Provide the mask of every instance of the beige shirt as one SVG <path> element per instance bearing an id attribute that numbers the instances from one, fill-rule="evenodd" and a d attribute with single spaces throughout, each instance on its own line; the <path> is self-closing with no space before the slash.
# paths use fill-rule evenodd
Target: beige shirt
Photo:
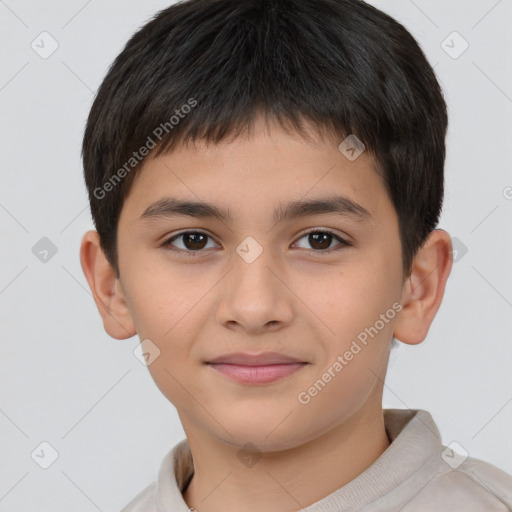
<path id="1" fill-rule="evenodd" d="M 464 456 L 460 447 L 458 451 L 442 445 L 439 432 L 429 413 L 421 410 L 384 409 L 385 425 L 391 444 L 373 464 L 352 481 L 319 501 L 302 510 L 302 512 L 346 512 L 351 511 L 378 512 L 512 512 L 512 476 L 485 462 Z M 188 512 L 188 507 L 181 494 L 193 476 L 193 462 L 188 443 L 184 438 L 164 458 L 156 481 L 145 489 L 120 512 Z"/>

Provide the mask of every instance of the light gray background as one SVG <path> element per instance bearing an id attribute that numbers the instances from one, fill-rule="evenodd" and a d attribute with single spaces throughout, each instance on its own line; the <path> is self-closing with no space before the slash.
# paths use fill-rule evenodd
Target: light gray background
<path id="1" fill-rule="evenodd" d="M 146 369 L 132 354 L 139 340 L 114 341 L 104 331 L 78 260 L 81 235 L 92 227 L 79 154 L 84 125 L 93 97 L 109 66 L 132 33 L 153 14 L 171 3 L 164 1 L 56 1 L 0 0 L 0 59 L 1 157 L 0 220 L 2 239 L 0 254 L 0 313 L 1 317 L 0 378 L 0 511 L 116 511 L 154 479 L 164 454 L 185 436 L 174 407 L 159 392 Z M 512 200 L 511 145 L 512 81 L 511 49 L 512 0 L 493 0 L 375 0 L 370 2 L 400 20 L 417 38 L 437 72 L 449 105 L 450 123 L 446 169 L 446 200 L 440 225 L 467 247 L 467 254 L 458 253 L 442 305 L 425 342 L 418 346 L 401 345 L 392 355 L 383 406 L 430 410 L 446 444 L 456 441 L 468 452 L 512 474 L 512 342 Z M 30 46 L 43 30 L 49 32 L 60 46 L 48 59 L 41 58 Z M 45 440 L 56 449 L 60 457 L 47 469 L 40 468 L 30 454 Z M 42 237 L 48 237 L 58 250 L 45 264 L 31 250 Z M 457 30 L 470 46 L 457 60 L 444 51 L 459 52 L 462 42 L 451 34 Z"/>

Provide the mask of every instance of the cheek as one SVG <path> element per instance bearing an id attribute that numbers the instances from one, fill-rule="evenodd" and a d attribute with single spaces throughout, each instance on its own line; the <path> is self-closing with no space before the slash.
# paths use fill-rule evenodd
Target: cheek
<path id="1" fill-rule="evenodd" d="M 158 349 L 159 355 L 148 367 L 153 378 L 160 389 L 169 397 L 179 393 L 179 382 L 183 381 L 192 359 L 190 354 L 199 329 L 203 324 L 197 316 L 203 314 L 207 305 L 207 293 L 212 287 L 211 279 L 202 278 L 195 273 L 193 277 L 190 272 L 181 271 L 177 265 L 171 272 L 170 265 L 152 259 L 151 264 L 134 266 L 130 275 L 129 284 L 130 307 L 138 335 L 141 340 L 149 339 Z"/>
<path id="2" fill-rule="evenodd" d="M 319 275 L 315 280 L 315 286 L 311 287 L 311 281 L 307 276 L 304 280 L 304 288 L 300 293 L 307 298 L 307 304 L 312 312 L 326 324 L 331 335 L 344 337 L 354 335 L 355 331 L 374 324 L 377 319 L 389 309 L 400 296 L 399 276 L 396 270 L 383 263 L 382 259 L 376 258 L 375 261 L 367 262 L 361 260 L 341 270 L 337 270 L 325 275 L 323 280 Z"/>
<path id="3" fill-rule="evenodd" d="M 307 303 L 309 310 L 317 314 L 307 313 L 314 325 L 323 348 L 323 356 L 319 362 L 322 369 L 336 374 L 331 388 L 337 388 L 336 382 L 340 385 L 339 392 L 350 402 L 350 396 L 345 396 L 345 390 L 349 389 L 353 392 L 358 389 L 364 394 L 376 377 L 372 373 L 381 374 L 386 363 L 397 311 L 393 307 L 397 307 L 400 296 L 399 282 L 401 269 L 395 261 L 391 267 L 388 259 L 381 253 L 376 253 L 358 261 L 342 270 L 337 270 L 326 277 L 324 287 L 321 279 L 315 280 L 316 285 L 313 293 L 309 295 Z M 343 358 L 341 371 L 337 372 L 333 367 L 339 355 Z"/>
<path id="4" fill-rule="evenodd" d="M 191 327 L 194 308 L 200 303 L 202 298 L 211 287 L 207 278 L 202 279 L 195 275 L 183 270 L 178 265 L 172 270 L 170 265 L 163 265 L 154 261 L 155 264 L 137 268 L 132 273 L 129 285 L 131 299 L 130 304 L 139 337 L 154 337 L 157 345 L 170 337 L 176 338 L 179 332 L 182 337 L 185 331 Z"/>

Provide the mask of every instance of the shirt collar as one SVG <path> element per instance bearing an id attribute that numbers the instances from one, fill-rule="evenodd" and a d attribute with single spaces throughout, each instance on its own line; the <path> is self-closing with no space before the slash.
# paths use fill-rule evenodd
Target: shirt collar
<path id="1" fill-rule="evenodd" d="M 431 466 L 431 471 L 435 473 L 435 463 L 442 448 L 440 434 L 431 416 L 426 410 L 383 409 L 385 428 L 391 444 L 372 465 L 349 483 L 317 502 L 304 509 L 303 512 L 345 512 L 358 509 L 387 494 L 413 476 L 418 468 Z M 188 512 L 188 507 L 182 496 L 182 491 L 188 484 L 194 472 L 192 455 L 187 440 L 183 439 L 165 457 L 160 468 L 157 481 L 156 499 L 159 512 Z"/>

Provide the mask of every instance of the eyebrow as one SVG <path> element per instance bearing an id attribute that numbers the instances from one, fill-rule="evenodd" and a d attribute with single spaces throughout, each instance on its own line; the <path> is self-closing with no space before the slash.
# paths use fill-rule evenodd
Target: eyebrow
<path id="1" fill-rule="evenodd" d="M 371 215 L 368 210 L 348 197 L 340 196 L 331 196 L 323 198 L 306 200 L 292 201 L 284 207 L 280 205 L 274 209 L 273 216 L 274 222 L 278 223 L 287 220 L 315 215 L 334 213 L 342 216 L 351 217 L 358 221 L 371 220 Z M 206 202 L 182 200 L 167 197 L 157 201 L 149 206 L 142 214 L 140 219 L 165 218 L 170 218 L 178 216 L 187 216 L 201 218 L 215 218 L 226 224 L 233 224 L 233 217 L 229 209 L 224 208 Z"/>

